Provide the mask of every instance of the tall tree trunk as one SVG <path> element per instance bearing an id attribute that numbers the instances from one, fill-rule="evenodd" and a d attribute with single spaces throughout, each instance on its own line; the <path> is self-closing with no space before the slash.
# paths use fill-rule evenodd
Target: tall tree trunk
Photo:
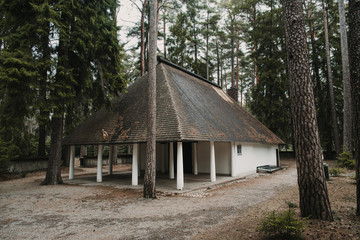
<path id="1" fill-rule="evenodd" d="M 339 14 L 340 28 L 341 44 L 342 64 L 343 80 L 344 102 L 343 125 L 343 150 L 352 152 L 352 136 L 351 103 L 351 98 L 350 77 L 349 60 L 347 35 L 345 15 L 344 6 L 344 0 L 339 0 Z"/>
<path id="2" fill-rule="evenodd" d="M 110 146 L 111 150 L 110 149 L 111 155 L 108 157 L 110 158 L 110 162 L 114 165 L 118 164 L 117 163 L 118 149 L 118 145 L 112 145 Z"/>
<path id="3" fill-rule="evenodd" d="M 166 10 L 164 7 L 163 12 L 163 35 L 164 33 L 163 42 L 164 40 L 163 44 L 164 54 L 164 58 L 166 58 Z"/>
<path id="4" fill-rule="evenodd" d="M 349 0 L 349 48 L 350 72 L 351 90 L 352 112 L 353 124 L 354 146 L 355 150 L 356 170 L 356 190 L 357 202 L 356 215 L 360 217 L 360 123 L 360 58 L 360 0 Z"/>
<path id="5" fill-rule="evenodd" d="M 301 216 L 319 219 L 333 220 L 332 216 L 321 156 L 321 149 L 316 117 L 316 112 L 308 56 L 305 27 L 302 4 L 302 0 L 284 0 L 284 9 L 288 63 L 290 78 L 290 92 L 292 113 L 295 138 L 295 145 L 300 201 Z"/>
<path id="6" fill-rule="evenodd" d="M 259 75 L 257 62 L 256 57 L 253 59 L 254 63 L 255 80 L 255 84 L 253 82 L 253 87 L 256 83 L 257 85 L 259 81 Z M 256 18 L 256 2 L 254 1 L 252 8 L 252 19 L 253 29 L 255 28 Z M 255 38 L 254 40 L 254 53 L 258 52 L 257 51 L 257 42 Z"/>
<path id="7" fill-rule="evenodd" d="M 63 182 L 61 175 L 61 165 L 62 143 L 61 145 L 62 140 L 63 122 L 63 118 L 59 117 L 54 117 L 52 120 L 52 127 L 51 140 L 50 151 L 49 156 L 48 167 L 45 179 L 42 183 L 42 185 L 53 185 L 62 184 Z"/>
<path id="8" fill-rule="evenodd" d="M 210 80 L 209 79 L 209 24 L 207 23 L 206 28 L 206 33 L 207 31 L 206 36 L 206 79 Z M 209 11 L 207 14 L 207 21 L 208 23 L 209 19 Z"/>
<path id="9" fill-rule="evenodd" d="M 332 67 L 331 69 L 330 52 L 329 42 L 328 31 L 327 14 L 325 8 L 324 0 L 322 0 L 323 15 L 324 21 L 325 38 L 327 66 L 328 77 L 329 89 L 330 98 L 331 112 L 332 120 L 333 132 L 333 136 L 335 147 L 336 156 L 340 154 L 340 147 L 338 130 L 337 123 L 337 119 L 336 115 L 335 104 L 333 86 Z"/>
<path id="10" fill-rule="evenodd" d="M 141 76 L 143 76 L 145 72 L 145 20 L 146 12 L 147 0 L 144 0 L 141 16 L 141 51 L 140 55 L 141 69 Z"/>
<path id="11" fill-rule="evenodd" d="M 235 88 L 235 70 L 234 65 L 235 55 L 234 38 L 234 26 L 233 19 L 231 19 L 231 88 Z"/>
<path id="12" fill-rule="evenodd" d="M 220 80 L 220 62 L 219 47 L 219 43 L 217 39 L 216 42 L 216 51 L 217 67 L 217 84 L 220 86 L 221 85 Z"/>
<path id="13" fill-rule="evenodd" d="M 236 88 L 238 91 L 239 87 L 238 84 L 239 86 L 239 55 L 238 57 L 239 53 L 239 46 L 240 44 L 238 39 L 237 38 L 237 42 L 236 45 L 237 43 L 236 51 L 237 55 L 236 53 Z"/>
<path id="14" fill-rule="evenodd" d="M 156 24 L 157 6 L 157 0 L 152 0 L 150 7 L 150 24 L 149 39 L 150 43 L 149 48 L 149 63 L 148 69 L 149 73 L 148 84 L 148 120 L 147 143 L 146 154 L 147 156 L 145 169 L 144 184 L 144 198 L 156 198 L 156 183 L 155 185 L 156 177 L 156 69 L 157 37 L 157 28 Z"/>

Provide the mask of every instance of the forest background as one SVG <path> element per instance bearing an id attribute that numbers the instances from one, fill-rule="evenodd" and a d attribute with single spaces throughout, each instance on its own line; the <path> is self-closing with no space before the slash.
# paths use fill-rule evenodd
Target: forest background
<path id="1" fill-rule="evenodd" d="M 1 0 L 0 7 L 0 165 L 4 170 L 12 158 L 49 155 L 51 133 L 56 132 L 53 124 L 57 118 L 57 126 L 65 135 L 83 120 L 104 106 L 111 107 L 111 100 L 117 96 L 129 85 L 146 72 L 147 61 L 149 8 L 147 0 L 130 0 L 135 10 L 139 12 L 139 19 L 133 27 L 126 28 L 116 21 L 119 7 L 123 1 L 110 0 L 100 1 L 79 1 L 33 0 L 27 1 Z M 158 2 L 158 35 L 159 41 L 158 54 L 179 65 L 221 86 L 225 90 L 231 88 L 237 89 L 239 103 L 271 130 L 286 142 L 285 148 L 293 149 L 293 138 L 286 53 L 284 19 L 281 0 L 163 0 Z M 335 142 L 343 147 L 344 115 L 344 98 L 351 97 L 344 94 L 343 83 L 338 1 L 325 1 L 305 0 L 304 4 L 310 61 L 321 144 L 324 152 L 340 154 Z M 129 46 L 118 34 L 121 28 L 134 43 Z M 326 54 L 329 55 L 332 78 L 332 88 L 330 83 Z M 327 54 L 325 37 L 327 31 L 329 39 L 329 50 Z M 331 88 L 335 97 L 331 100 Z M 332 110 L 337 118 L 332 118 Z"/>

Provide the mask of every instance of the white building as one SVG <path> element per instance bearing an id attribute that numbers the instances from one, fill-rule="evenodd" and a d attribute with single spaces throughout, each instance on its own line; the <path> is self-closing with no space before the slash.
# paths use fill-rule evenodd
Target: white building
<path id="1" fill-rule="evenodd" d="M 228 95 L 217 85 L 160 58 L 157 69 L 157 170 L 169 174 L 170 179 L 177 178 L 177 189 L 184 189 L 184 173 L 209 173 L 209 181 L 216 181 L 216 175 L 243 176 L 256 172 L 256 167 L 263 165 L 279 165 L 278 145 L 284 143 L 278 137 L 253 117 Z M 98 172 L 97 181 L 102 181 L 101 170 L 102 146 L 114 144 L 133 144 L 133 163 L 132 184 L 137 185 L 140 171 L 145 169 L 147 127 L 146 126 L 147 100 L 147 73 L 129 87 L 125 93 L 114 101 L 113 110 L 102 109 L 81 124 L 63 139 L 63 145 L 69 146 L 80 145 L 98 145 Z M 73 178 L 73 164 L 70 164 L 70 178 Z M 102 129 L 107 132 L 108 137 L 103 138 Z M 70 162 L 72 163 L 73 155 L 71 153 Z"/>

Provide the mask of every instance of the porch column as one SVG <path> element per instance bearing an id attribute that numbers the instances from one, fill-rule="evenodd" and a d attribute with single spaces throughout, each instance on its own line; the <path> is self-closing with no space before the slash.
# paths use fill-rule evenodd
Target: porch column
<path id="1" fill-rule="evenodd" d="M 214 141 L 210 141 L 210 176 L 211 182 L 215 182 L 216 180 L 216 173 L 215 156 L 215 152 Z"/>
<path id="2" fill-rule="evenodd" d="M 102 182 L 102 157 L 103 147 L 102 145 L 98 145 L 98 149 L 97 164 L 97 182 Z"/>
<path id="3" fill-rule="evenodd" d="M 69 169 L 69 179 L 74 179 L 74 164 L 75 150 L 75 146 L 70 146 L 70 154 Z"/>
<path id="4" fill-rule="evenodd" d="M 193 148 L 192 146 L 193 150 L 193 173 L 194 175 L 198 175 L 198 160 L 197 147 L 197 143 L 193 143 Z"/>
<path id="5" fill-rule="evenodd" d="M 111 175 L 112 173 L 112 159 L 113 149 L 113 145 L 110 145 L 109 150 L 108 165 L 108 174 Z"/>
<path id="6" fill-rule="evenodd" d="M 177 188 L 178 190 L 182 190 L 184 186 L 184 181 L 183 164 L 183 149 L 182 142 L 178 142 L 177 145 Z"/>
<path id="7" fill-rule="evenodd" d="M 168 143 L 170 144 L 169 151 L 169 179 L 174 179 L 174 151 L 173 142 Z"/>
<path id="8" fill-rule="evenodd" d="M 132 185 L 136 186 L 137 184 L 138 186 L 138 173 L 139 175 L 138 166 L 138 150 L 139 144 L 133 144 L 133 148 L 132 163 Z"/>
<path id="9" fill-rule="evenodd" d="M 235 146 L 236 146 L 234 142 L 230 142 L 231 159 L 231 177 L 235 177 L 236 175 L 236 163 Z"/>

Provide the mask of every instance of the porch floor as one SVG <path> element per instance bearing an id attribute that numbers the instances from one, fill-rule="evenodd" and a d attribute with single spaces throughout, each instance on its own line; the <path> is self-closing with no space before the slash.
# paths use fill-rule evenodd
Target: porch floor
<path id="1" fill-rule="evenodd" d="M 243 177 L 235 177 L 220 175 L 216 175 L 216 182 L 210 182 L 210 174 L 200 174 L 196 175 L 190 174 L 184 174 L 184 186 L 183 190 L 176 190 L 176 174 L 174 179 L 169 179 L 169 175 L 164 173 L 157 173 L 156 178 L 156 191 L 165 194 L 169 194 L 184 193 L 202 189 L 207 188 L 214 188 L 232 182 L 246 179 Z M 102 180 L 100 183 L 96 182 L 96 174 L 88 175 L 81 175 L 77 176 L 75 175 L 74 179 L 70 180 L 64 177 L 63 179 L 66 184 L 75 184 L 87 186 L 110 186 L 119 188 L 136 189 L 143 189 L 144 177 L 143 172 L 138 179 L 138 185 L 136 186 L 131 185 L 131 171 L 126 172 L 115 172 L 111 175 L 103 173 Z"/>

